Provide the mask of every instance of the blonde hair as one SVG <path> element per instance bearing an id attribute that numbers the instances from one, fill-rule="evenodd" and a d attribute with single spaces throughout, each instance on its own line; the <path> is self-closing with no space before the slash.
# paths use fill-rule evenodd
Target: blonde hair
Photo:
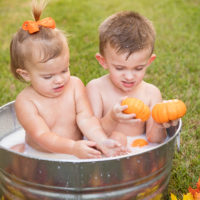
<path id="1" fill-rule="evenodd" d="M 15 71 L 19 68 L 22 69 L 27 69 L 27 64 L 31 62 L 40 62 L 44 63 L 51 59 L 58 57 L 62 52 L 63 50 L 67 45 L 67 40 L 65 34 L 60 30 L 56 28 L 55 29 L 47 28 L 40 26 L 38 32 L 31 34 L 27 31 L 26 31 L 21 28 L 18 31 L 13 37 L 10 46 L 10 58 L 11 64 L 10 64 L 12 72 L 17 79 L 22 80 L 21 76 Z M 36 21 L 38 21 L 46 5 L 46 1 L 44 0 L 43 0 L 38 3 L 38 1 L 34 0 L 32 2 L 32 13 L 35 20 Z M 36 61 L 33 60 L 36 51 L 39 56 L 40 54 L 40 60 Z"/>
<path id="2" fill-rule="evenodd" d="M 156 34 L 153 26 L 151 22 L 146 18 L 135 12 L 131 11 L 122 11 L 108 17 L 99 27 L 99 50 L 102 55 L 104 55 L 104 48 L 105 50 L 107 44 L 110 44 L 112 48 L 115 48 L 118 53 L 128 53 L 127 59 L 132 53 L 148 48 L 149 48 L 151 52 L 152 53 L 154 49 L 155 37 Z"/>

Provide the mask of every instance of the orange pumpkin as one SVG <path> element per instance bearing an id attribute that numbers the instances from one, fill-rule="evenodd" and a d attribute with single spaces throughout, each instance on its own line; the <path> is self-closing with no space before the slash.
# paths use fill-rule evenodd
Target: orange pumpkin
<path id="1" fill-rule="evenodd" d="M 174 100 L 169 100 L 165 102 L 159 103 L 155 105 L 154 106 L 152 110 L 152 116 L 154 120 L 158 123 L 163 123 L 167 122 L 171 120 L 175 120 L 179 118 L 180 118 L 185 115 L 186 111 L 186 106 L 182 101 L 177 99 L 172 99 Z"/>
<path id="2" fill-rule="evenodd" d="M 142 147 L 149 144 L 148 143 L 145 139 L 137 139 L 133 141 L 131 146 L 134 147 Z"/>
<path id="3" fill-rule="evenodd" d="M 150 110 L 148 106 L 144 104 L 141 100 L 134 98 L 129 98 L 131 97 L 124 99 L 121 103 L 121 105 L 128 105 L 128 108 L 123 111 L 124 113 L 129 114 L 133 113 L 136 114 L 136 118 L 139 119 L 143 120 L 141 121 L 145 121 L 149 118 L 150 114 Z"/>

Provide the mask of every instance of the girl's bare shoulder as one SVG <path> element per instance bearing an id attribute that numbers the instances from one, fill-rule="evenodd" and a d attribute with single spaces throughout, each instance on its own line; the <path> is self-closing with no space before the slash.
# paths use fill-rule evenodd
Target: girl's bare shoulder
<path id="1" fill-rule="evenodd" d="M 71 76 L 70 78 L 70 82 L 75 82 L 80 83 L 81 82 L 82 83 L 81 79 L 79 77 L 75 76 Z"/>
<path id="2" fill-rule="evenodd" d="M 78 89 L 80 86 L 81 88 L 84 87 L 84 84 L 80 78 L 75 76 L 71 76 L 70 78 L 70 82 L 68 83 L 70 88 Z"/>
<path id="3" fill-rule="evenodd" d="M 15 102 L 15 107 L 16 111 L 19 111 L 20 112 L 25 109 L 29 108 L 31 110 L 34 105 L 35 94 L 34 90 L 30 87 L 28 87 L 24 89 L 17 95 Z"/>
<path id="4" fill-rule="evenodd" d="M 25 88 L 17 95 L 16 100 L 17 101 L 25 101 L 29 99 L 30 99 L 30 98 L 33 94 L 34 93 L 33 89 L 29 86 Z"/>

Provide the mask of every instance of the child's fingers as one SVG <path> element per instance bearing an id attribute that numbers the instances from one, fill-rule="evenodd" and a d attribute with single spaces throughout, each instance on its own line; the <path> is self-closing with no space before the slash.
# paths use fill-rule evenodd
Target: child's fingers
<path id="1" fill-rule="evenodd" d="M 119 118 L 119 122 L 124 123 L 129 123 L 127 124 L 132 123 L 140 122 L 143 120 L 139 119 L 134 118 L 137 116 L 134 114 L 128 114 L 126 115 L 121 115 Z"/>
<path id="2" fill-rule="evenodd" d="M 170 123 L 163 123 L 164 128 L 169 128 L 171 126 Z"/>
<path id="3" fill-rule="evenodd" d="M 88 156 L 88 158 L 101 158 L 102 156 L 101 152 L 98 150 L 94 148 L 92 148 L 96 146 L 96 142 L 91 141 L 87 141 L 86 144 L 87 145 L 86 149 Z"/>
<path id="4" fill-rule="evenodd" d="M 114 108 L 113 109 L 115 113 L 120 113 L 124 110 L 128 108 L 128 106 L 126 105 L 121 106 L 120 104 L 115 104 Z"/>
<path id="5" fill-rule="evenodd" d="M 143 120 L 139 119 L 127 119 L 125 120 L 120 120 L 121 123 L 127 123 L 128 124 L 132 123 L 141 122 Z"/>
<path id="6" fill-rule="evenodd" d="M 179 120 L 178 118 L 177 120 L 175 120 L 165 123 L 163 123 L 163 126 L 166 128 L 168 128 L 172 126 L 176 126 L 178 124 Z"/>
<path id="7" fill-rule="evenodd" d="M 112 148 L 119 147 L 122 145 L 120 143 L 111 139 L 108 139 L 104 141 L 104 145 L 109 148 Z"/>
<path id="8" fill-rule="evenodd" d="M 128 119 L 132 119 L 136 117 L 136 114 L 132 113 L 134 114 L 120 114 L 120 118 L 122 119 L 126 119 L 124 120 Z"/>
<path id="9" fill-rule="evenodd" d="M 91 148 L 88 149 L 88 154 L 90 158 L 101 158 L 102 156 L 101 152 L 95 149 Z"/>
<path id="10" fill-rule="evenodd" d="M 120 98 L 120 103 L 128 97 L 129 96 L 124 96 Z"/>
<path id="11" fill-rule="evenodd" d="M 120 154 L 118 155 L 124 155 L 128 153 L 130 153 L 131 150 L 127 147 L 122 146 L 120 150 Z"/>
<path id="12" fill-rule="evenodd" d="M 125 105 L 121 106 L 120 104 L 119 110 L 120 108 L 120 112 L 121 112 L 128 108 L 128 105 Z"/>
<path id="13" fill-rule="evenodd" d="M 119 148 L 115 151 L 115 155 L 113 156 L 125 155 L 131 152 L 127 149 L 128 148 L 121 146 L 123 147 Z"/>
<path id="14" fill-rule="evenodd" d="M 90 147 L 95 147 L 96 146 L 96 142 L 92 141 L 88 141 L 88 140 L 84 142 Z"/>
<path id="15" fill-rule="evenodd" d="M 179 120 L 179 119 L 175 120 L 174 120 L 171 122 L 172 126 L 176 126 L 178 124 Z"/>

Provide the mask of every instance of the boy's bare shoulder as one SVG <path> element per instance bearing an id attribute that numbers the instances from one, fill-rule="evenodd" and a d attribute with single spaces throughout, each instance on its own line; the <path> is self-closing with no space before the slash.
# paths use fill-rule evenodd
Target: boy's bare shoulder
<path id="1" fill-rule="evenodd" d="M 152 84 L 144 82 L 143 86 L 144 88 L 144 92 L 145 96 L 148 96 L 150 100 L 151 103 L 152 101 L 152 104 L 159 102 L 162 100 L 162 96 L 160 91 L 159 88 Z"/>
<path id="2" fill-rule="evenodd" d="M 88 88 L 90 88 L 93 87 L 91 88 L 98 87 L 100 90 L 101 87 L 105 87 L 103 86 L 108 84 L 108 75 L 104 75 L 104 76 L 94 79 L 88 82 L 89 83 L 85 86 Z"/>
<path id="3" fill-rule="evenodd" d="M 143 85 L 146 93 L 150 93 L 151 94 L 156 93 L 160 93 L 160 92 L 159 88 L 152 84 L 145 82 L 143 82 Z"/>

